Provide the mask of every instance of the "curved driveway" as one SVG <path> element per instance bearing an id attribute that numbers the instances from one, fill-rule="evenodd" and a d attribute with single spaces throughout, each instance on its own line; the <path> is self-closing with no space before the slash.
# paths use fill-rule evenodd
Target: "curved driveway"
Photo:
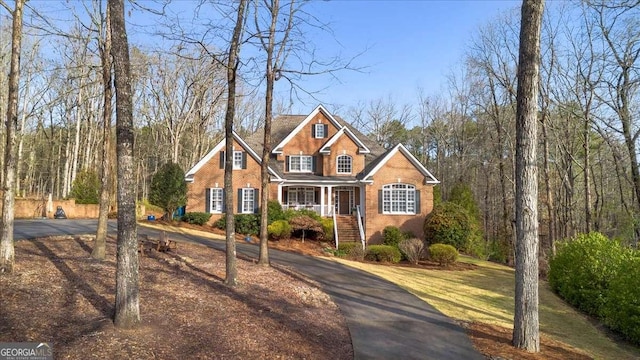
<path id="1" fill-rule="evenodd" d="M 323 289 L 337 303 L 346 319 L 352 339 L 355 359 L 483 359 L 482 355 L 475 350 L 463 329 L 430 305 L 392 283 L 370 274 L 329 260 L 273 250 L 269 250 L 271 262 L 292 268 L 322 285 Z M 14 239 L 30 239 L 38 237 L 54 235 L 77 235 L 95 232 L 97 221 L 93 220 L 15 220 Z M 224 242 L 193 235 L 173 233 L 171 239 L 201 244 L 224 251 Z M 237 251 L 246 256 L 257 257 L 258 246 L 238 243 Z M 138 233 L 158 237 L 159 230 L 138 226 Z M 109 232 L 116 230 L 116 223 L 110 220 Z"/>

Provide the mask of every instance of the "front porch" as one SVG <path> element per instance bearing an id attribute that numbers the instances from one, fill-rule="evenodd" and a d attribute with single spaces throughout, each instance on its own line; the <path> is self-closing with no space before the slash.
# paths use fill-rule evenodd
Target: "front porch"
<path id="1" fill-rule="evenodd" d="M 355 214 L 356 205 L 362 208 L 361 203 L 364 198 L 362 187 L 358 186 L 306 185 L 278 185 L 278 201 L 282 206 L 284 210 L 290 209 L 299 210 L 303 209 L 313 211 L 321 216 L 346 215 Z"/>

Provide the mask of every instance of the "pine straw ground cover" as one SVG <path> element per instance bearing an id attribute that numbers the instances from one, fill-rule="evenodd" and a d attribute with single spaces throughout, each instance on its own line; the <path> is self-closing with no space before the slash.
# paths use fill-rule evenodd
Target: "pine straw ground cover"
<path id="1" fill-rule="evenodd" d="M 312 283 L 274 268 L 264 268 L 239 259 L 238 264 L 240 285 L 229 289 L 223 283 L 225 268 L 224 253 L 198 245 L 180 243 L 176 253 L 145 252 L 140 265 L 140 302 L 142 325 L 134 330 L 115 330 L 112 320 L 115 286 L 115 239 L 109 238 L 107 246 L 107 261 L 99 262 L 89 258 L 93 239 L 84 236 L 51 238 L 16 242 L 16 275 L 0 277 L 0 342 L 52 342 L 56 359 L 77 359 L 100 358 L 129 359 L 352 359 L 353 353 L 349 333 L 343 317 L 334 303 Z"/>

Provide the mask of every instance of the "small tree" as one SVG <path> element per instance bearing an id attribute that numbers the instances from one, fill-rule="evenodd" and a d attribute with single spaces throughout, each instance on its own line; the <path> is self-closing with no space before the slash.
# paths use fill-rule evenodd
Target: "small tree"
<path id="1" fill-rule="evenodd" d="M 178 164 L 168 163 L 161 167 L 152 179 L 150 193 L 150 203 L 163 208 L 169 218 L 171 219 L 176 209 L 186 204 L 187 187 L 184 178 L 184 172 Z"/>
<path id="2" fill-rule="evenodd" d="M 323 234 L 324 233 L 323 228 L 320 222 L 308 216 L 304 215 L 300 215 L 293 218 L 289 220 L 289 225 L 290 223 L 292 231 L 302 231 L 302 242 L 304 242 L 306 231 L 310 231 Z"/>
<path id="3" fill-rule="evenodd" d="M 70 195 L 71 198 L 74 198 L 77 204 L 99 204 L 101 184 L 97 174 L 93 171 L 82 171 L 77 176 L 73 183 Z"/>

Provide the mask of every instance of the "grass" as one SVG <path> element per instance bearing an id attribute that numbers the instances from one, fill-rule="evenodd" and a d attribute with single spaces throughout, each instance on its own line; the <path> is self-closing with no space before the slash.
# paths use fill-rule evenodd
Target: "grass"
<path id="1" fill-rule="evenodd" d="M 508 328 L 513 328 L 514 296 L 514 270 L 508 267 L 462 256 L 458 260 L 478 265 L 478 269 L 465 271 L 432 270 L 390 266 L 356 262 L 334 258 L 339 262 L 377 275 L 402 287 L 430 304 L 446 315 L 455 319 L 492 324 Z M 640 359 L 640 349 L 626 344 L 616 343 L 595 327 L 587 317 L 573 309 L 554 294 L 545 281 L 541 281 L 539 288 L 540 300 L 539 315 L 541 332 L 559 341 L 585 351 L 597 359 Z"/>

